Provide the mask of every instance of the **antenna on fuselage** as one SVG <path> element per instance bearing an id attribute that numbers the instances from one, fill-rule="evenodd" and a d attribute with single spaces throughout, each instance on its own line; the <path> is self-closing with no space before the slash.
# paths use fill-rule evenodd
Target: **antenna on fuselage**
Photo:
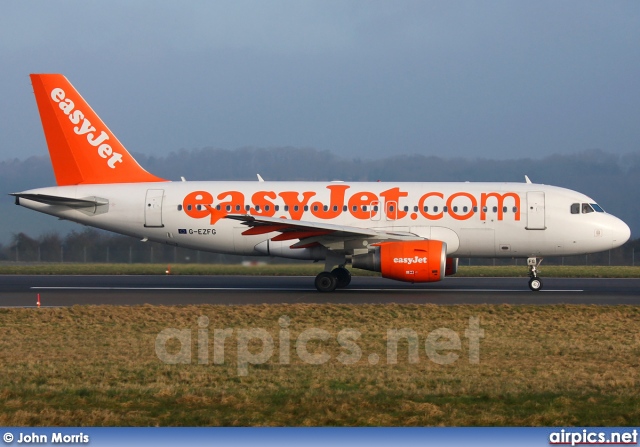
<path id="1" fill-rule="evenodd" d="M 526 174 L 525 176 L 525 180 L 527 184 L 531 184 L 532 183 L 528 176 Z"/>
<path id="2" fill-rule="evenodd" d="M 258 181 L 260 182 L 264 182 L 264 179 L 259 175 L 261 174 L 257 174 Z"/>

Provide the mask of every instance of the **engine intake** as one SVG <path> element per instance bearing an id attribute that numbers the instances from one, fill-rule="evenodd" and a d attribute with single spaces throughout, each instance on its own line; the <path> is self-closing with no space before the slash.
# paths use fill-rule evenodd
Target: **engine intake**
<path id="1" fill-rule="evenodd" d="M 374 250 L 368 253 L 354 256 L 352 260 L 353 267 L 371 271 L 381 272 L 383 277 L 406 282 L 432 282 L 439 281 L 445 276 L 446 264 L 446 242 L 433 240 L 383 242 L 374 245 Z"/>

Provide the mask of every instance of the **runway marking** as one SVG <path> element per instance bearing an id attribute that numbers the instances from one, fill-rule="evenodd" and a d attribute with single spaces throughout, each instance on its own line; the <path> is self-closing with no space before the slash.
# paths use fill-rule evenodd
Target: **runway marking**
<path id="1" fill-rule="evenodd" d="M 31 287 L 30 290 L 83 290 L 106 291 L 110 290 L 123 291 L 280 291 L 303 292 L 316 291 L 316 289 L 310 288 L 268 288 L 246 287 L 213 287 L 209 288 L 203 287 L 80 287 L 69 286 L 51 287 L 39 286 L 41 287 Z M 406 289 L 396 288 L 346 288 L 335 290 L 338 292 L 362 292 L 381 291 L 404 292 L 462 292 L 507 293 L 531 293 L 531 291 L 526 289 L 441 289 L 424 288 L 422 289 L 416 288 Z M 584 289 L 550 290 L 540 290 L 540 292 L 567 293 L 565 292 L 575 293 L 584 292 Z"/>

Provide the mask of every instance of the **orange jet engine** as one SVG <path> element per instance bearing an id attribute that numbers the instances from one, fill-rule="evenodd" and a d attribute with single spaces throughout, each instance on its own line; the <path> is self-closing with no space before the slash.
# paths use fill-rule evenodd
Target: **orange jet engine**
<path id="1" fill-rule="evenodd" d="M 353 267 L 371 271 L 381 272 L 383 277 L 412 283 L 421 282 L 432 282 L 439 281 L 445 276 L 446 264 L 446 243 L 434 240 L 421 240 L 417 241 L 384 242 L 373 245 L 374 249 L 368 253 L 353 256 L 352 263 Z"/>

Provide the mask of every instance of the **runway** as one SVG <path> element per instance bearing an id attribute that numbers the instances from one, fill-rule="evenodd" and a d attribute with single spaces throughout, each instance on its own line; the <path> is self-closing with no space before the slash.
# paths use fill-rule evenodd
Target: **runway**
<path id="1" fill-rule="evenodd" d="M 583 279 L 543 278 L 544 290 L 532 293 L 527 287 L 527 278 L 446 278 L 442 282 L 423 284 L 408 284 L 376 277 L 354 277 L 349 287 L 332 293 L 320 293 L 315 290 L 313 277 L 209 276 L 66 276 L 1 275 L 0 280 L 0 307 L 35 307 L 39 293 L 42 307 L 82 305 L 178 305 L 211 304 L 237 305 L 250 304 L 292 304 L 297 303 L 320 304 L 326 303 L 337 304 L 438 304 L 442 305 L 465 304 L 508 304 L 513 305 L 532 304 L 547 305 L 551 304 L 640 305 L 640 279 Z"/>

